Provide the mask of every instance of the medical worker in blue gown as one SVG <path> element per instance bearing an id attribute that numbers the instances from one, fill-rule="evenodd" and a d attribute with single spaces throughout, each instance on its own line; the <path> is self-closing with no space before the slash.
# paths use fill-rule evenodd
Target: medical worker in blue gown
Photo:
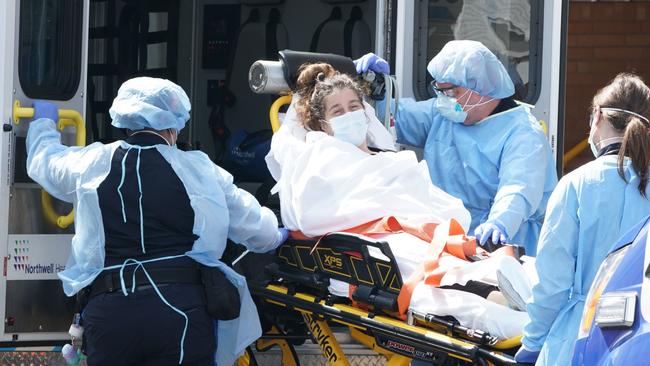
<path id="1" fill-rule="evenodd" d="M 533 289 L 533 294 L 527 308 L 531 321 L 525 326 L 522 346 L 515 358 L 521 362 L 534 362 L 537 357 L 537 365 L 570 365 L 574 345 L 583 311 L 586 295 L 601 263 L 617 239 L 650 213 L 648 178 L 650 159 L 650 90 L 638 76 L 620 73 L 613 81 L 598 92 L 593 99 L 589 143 L 596 159 L 564 176 L 551 196 L 540 238 L 536 266 L 540 281 Z"/>
<path id="2" fill-rule="evenodd" d="M 54 121 L 58 119 L 56 106 L 48 102 L 34 102 L 35 116 L 27 134 L 28 174 L 48 192 L 61 200 L 75 204 L 75 233 L 66 269 L 59 273 L 66 295 L 71 296 L 81 291 L 90 298 L 82 313 L 85 349 L 89 365 L 214 365 L 216 359 L 218 365 L 232 365 L 238 353 L 262 334 L 259 319 L 244 279 L 220 261 L 228 237 L 256 252 L 270 251 L 286 239 L 287 230 L 277 228 L 277 219 L 269 209 L 261 207 L 251 195 L 233 185 L 231 176 L 216 165 L 201 151 L 179 151 L 175 146 L 178 134 L 189 118 L 190 102 L 184 91 L 177 85 L 167 80 L 142 77 L 126 81 L 120 88 L 110 110 L 113 126 L 127 131 L 128 139 L 106 145 L 95 143 L 86 147 L 69 147 L 62 145 Z M 238 307 L 211 311 L 209 298 Z M 218 286 L 217 297 L 206 296 L 204 281 Z M 218 348 L 216 344 L 213 316 L 217 318 Z"/>
<path id="3" fill-rule="evenodd" d="M 470 231 L 476 235 L 482 246 L 490 237 L 494 243 L 510 242 L 524 246 L 527 253 L 534 256 L 548 198 L 557 182 L 556 168 L 549 144 L 538 122 L 524 105 L 519 105 L 513 100 L 514 86 L 505 68 L 495 55 L 478 41 L 449 41 L 428 64 L 427 69 L 433 78 L 432 86 L 438 97 L 419 102 L 409 98 L 400 99 L 395 121 L 398 143 L 424 148 L 424 158 L 427 162 L 433 183 L 462 200 L 472 217 Z M 368 70 L 383 73 L 389 73 L 388 63 L 373 54 L 368 54 L 355 61 L 359 74 Z M 383 115 L 385 106 L 381 102 L 377 108 L 379 115 Z"/>

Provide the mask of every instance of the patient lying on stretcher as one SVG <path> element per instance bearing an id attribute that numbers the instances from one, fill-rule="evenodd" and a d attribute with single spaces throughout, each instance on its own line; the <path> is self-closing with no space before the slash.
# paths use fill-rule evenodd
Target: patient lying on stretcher
<path id="1" fill-rule="evenodd" d="M 528 319 L 522 304 L 529 294 L 531 285 L 526 273 L 517 260 L 510 256 L 494 254 L 481 261 L 469 262 L 466 257 L 482 252 L 473 239 L 462 234 L 470 224 L 470 216 L 460 200 L 449 195 L 432 184 L 429 177 L 427 165 L 418 161 L 412 151 L 396 152 L 390 135 L 376 119 L 372 107 L 363 102 L 361 89 L 349 76 L 339 74 L 326 64 L 314 64 L 302 67 L 298 82 L 299 89 L 279 131 L 273 138 L 271 151 L 267 157 L 268 168 L 278 183 L 274 189 L 279 192 L 283 222 L 286 227 L 309 237 L 318 237 L 334 231 L 351 231 L 387 241 L 396 259 L 405 287 L 411 286 L 407 306 L 411 311 L 454 317 L 464 326 L 484 330 L 502 339 L 517 336 Z M 339 296 L 349 296 L 349 285 L 339 281 L 331 281 L 330 292 Z M 510 288 L 509 302 L 504 299 L 498 285 L 497 274 Z M 453 250 L 451 242 L 459 244 Z M 377 149 L 368 148 L 368 142 Z"/>

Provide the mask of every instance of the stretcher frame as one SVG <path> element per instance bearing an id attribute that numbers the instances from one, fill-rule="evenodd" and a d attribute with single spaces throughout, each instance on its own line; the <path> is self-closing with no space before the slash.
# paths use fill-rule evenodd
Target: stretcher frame
<path id="1" fill-rule="evenodd" d="M 406 321 L 400 320 L 395 312 L 397 308 L 396 300 L 402 285 L 395 259 L 387 243 L 354 234 L 342 233 L 332 233 L 317 241 L 290 239 L 278 249 L 275 262 L 266 267 L 273 279 L 265 284 L 251 286 L 251 292 L 260 301 L 284 313 L 293 313 L 303 319 L 314 343 L 319 345 L 322 354 L 330 366 L 349 366 L 350 362 L 342 350 L 329 324 L 346 326 L 353 338 L 376 353 L 386 357 L 388 366 L 405 366 L 415 359 L 442 365 L 454 362 L 481 365 L 517 365 L 511 355 L 520 345 L 520 337 L 500 341 L 482 331 L 465 328 L 453 321 L 430 314 L 416 314 L 409 312 Z M 275 326 L 253 345 L 259 353 L 276 346 L 281 348 L 283 366 L 300 365 L 291 341 L 293 335 L 285 334 Z M 330 279 L 343 280 L 356 287 L 351 296 L 356 305 L 348 299 L 330 295 L 327 291 Z M 250 349 L 239 361 L 238 366 L 245 366 L 256 364 Z M 359 271 L 360 266 L 365 266 L 366 271 Z"/>

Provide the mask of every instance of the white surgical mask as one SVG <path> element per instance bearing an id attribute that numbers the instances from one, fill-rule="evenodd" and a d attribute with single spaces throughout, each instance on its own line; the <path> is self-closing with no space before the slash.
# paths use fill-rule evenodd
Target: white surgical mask
<path id="1" fill-rule="evenodd" d="M 590 130 L 590 133 L 588 138 L 588 142 L 591 150 L 595 158 L 596 157 L 597 159 L 598 155 L 598 149 L 596 146 L 596 145 L 593 140 L 593 134 L 594 130 L 593 126 Z"/>
<path id="2" fill-rule="evenodd" d="M 453 122 L 458 123 L 463 123 L 467 117 L 467 113 L 463 110 L 462 106 L 458 103 L 456 98 L 452 98 L 442 93 L 438 93 L 435 103 L 435 105 L 439 113 L 445 118 Z"/>
<path id="3" fill-rule="evenodd" d="M 617 143 L 621 143 L 624 139 L 621 137 L 613 137 L 601 140 L 597 143 L 593 141 L 593 134 L 591 131 L 588 140 L 593 155 L 597 158 L 599 157 L 599 151 L 604 148 L 612 144 Z"/>
<path id="4" fill-rule="evenodd" d="M 334 137 L 352 144 L 359 147 L 366 139 L 366 135 L 368 130 L 368 122 L 363 108 L 355 111 L 346 113 L 336 117 L 331 118 L 328 122 L 333 132 Z"/>
<path id="5" fill-rule="evenodd" d="M 597 144 L 594 140 L 594 135 L 596 127 L 594 123 L 595 113 L 591 115 L 589 123 L 590 127 L 590 130 L 588 140 L 589 145 L 591 150 L 594 157 L 598 158 L 598 152 L 599 150 Z"/>
<path id="6" fill-rule="evenodd" d="M 446 93 L 438 93 L 438 99 L 435 104 L 440 114 L 444 117 L 456 123 L 464 123 L 467 117 L 467 113 L 473 109 L 488 103 L 493 100 L 492 98 L 481 96 L 479 102 L 474 104 L 468 104 L 467 101 L 464 105 L 460 105 L 457 100 L 469 93 L 474 93 L 473 91 L 467 90 L 462 95 L 457 98 L 448 97 Z"/>

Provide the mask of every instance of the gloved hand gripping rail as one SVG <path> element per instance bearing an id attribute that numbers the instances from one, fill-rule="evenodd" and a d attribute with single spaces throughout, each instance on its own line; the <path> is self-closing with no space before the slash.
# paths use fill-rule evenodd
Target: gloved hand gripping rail
<path id="1" fill-rule="evenodd" d="M 58 109 L 58 119 L 57 128 L 62 131 L 68 126 L 73 126 L 76 131 L 76 146 L 85 146 L 86 142 L 86 133 L 85 122 L 80 113 L 74 110 L 68 109 Z M 60 228 L 64 229 L 71 225 L 74 221 L 74 209 L 66 215 L 60 215 L 55 212 L 52 206 L 52 198 L 46 191 L 42 190 L 41 199 L 44 216 L 51 222 L 55 224 Z M 20 101 L 16 100 L 13 107 L 13 114 L 12 118 L 14 124 L 18 125 L 21 118 L 34 118 L 34 108 L 21 107 Z"/>

